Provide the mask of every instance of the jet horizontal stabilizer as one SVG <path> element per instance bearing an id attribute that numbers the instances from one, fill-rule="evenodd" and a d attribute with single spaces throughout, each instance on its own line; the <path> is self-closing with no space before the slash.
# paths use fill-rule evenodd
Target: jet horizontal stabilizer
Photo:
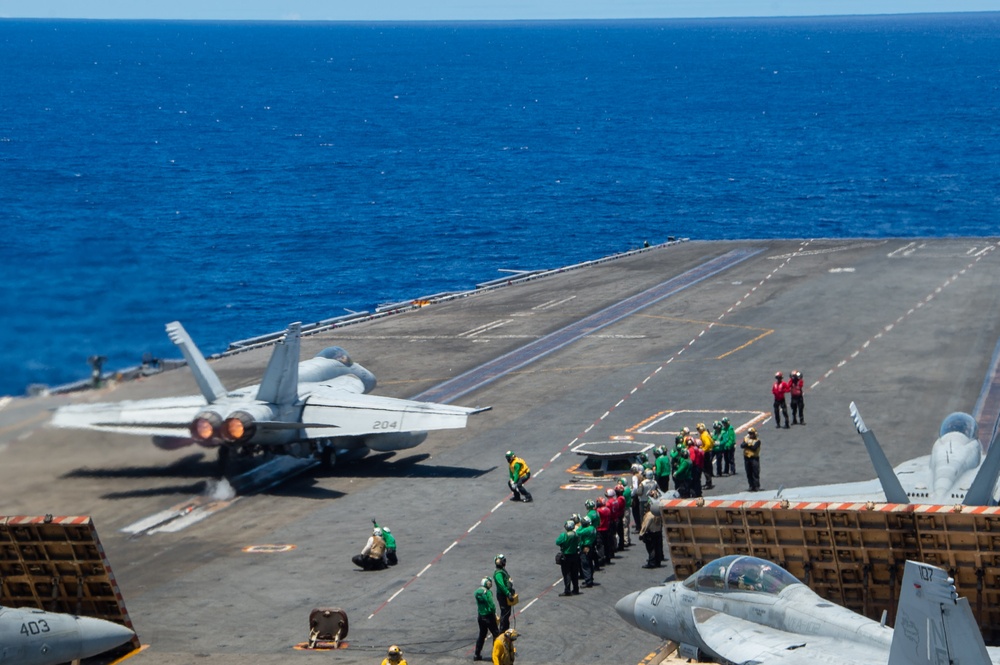
<path id="1" fill-rule="evenodd" d="M 325 399 L 317 394 L 308 398 L 302 413 L 302 421 L 311 425 L 304 426 L 307 438 L 319 438 L 330 435 L 326 428 L 337 426 L 337 436 L 348 436 L 378 433 L 413 432 L 465 427 L 469 416 L 485 410 L 490 407 L 477 409 L 370 395 L 339 395 L 334 399 Z"/>

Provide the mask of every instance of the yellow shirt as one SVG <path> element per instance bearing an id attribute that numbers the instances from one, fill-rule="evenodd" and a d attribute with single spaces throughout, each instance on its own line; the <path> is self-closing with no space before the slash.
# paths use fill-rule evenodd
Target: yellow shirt
<path id="1" fill-rule="evenodd" d="M 505 634 L 501 633 L 494 641 L 492 656 L 493 665 L 513 665 L 515 653 L 515 649 L 512 642 L 508 640 Z"/>

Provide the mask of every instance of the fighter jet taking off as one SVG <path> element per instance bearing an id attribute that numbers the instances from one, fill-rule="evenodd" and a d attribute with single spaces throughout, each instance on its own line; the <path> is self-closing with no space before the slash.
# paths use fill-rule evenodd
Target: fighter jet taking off
<path id="1" fill-rule="evenodd" d="M 713 495 L 711 499 L 760 501 L 784 499 L 827 502 L 838 501 L 868 501 L 893 503 L 956 504 L 975 506 L 997 505 L 997 481 L 1000 474 L 1000 434 L 995 438 L 985 454 L 978 438 L 978 425 L 970 414 L 959 412 L 952 413 L 943 420 L 938 435 L 929 455 L 912 459 L 892 468 L 874 434 L 865 424 L 856 406 L 852 401 L 850 411 L 856 427 L 864 442 L 878 477 L 874 480 L 721 495 Z"/>
<path id="2" fill-rule="evenodd" d="M 614 609 L 629 624 L 661 638 L 678 642 L 681 657 L 742 665 L 758 664 L 801 665 L 933 665 L 939 663 L 1000 663 L 1000 648 L 987 648 L 966 598 L 959 598 L 953 580 L 939 567 L 906 560 L 894 629 L 825 600 L 778 565 L 752 556 L 730 555 L 711 562 L 683 582 L 673 582 L 629 594 L 618 601 Z"/>
<path id="3" fill-rule="evenodd" d="M 313 358 L 299 363 L 301 324 L 291 323 L 282 340 L 277 343 L 260 384 L 228 392 L 180 323 L 174 321 L 166 326 L 169 337 L 180 348 L 201 390 L 202 395 L 112 403 L 74 405 L 58 408 L 51 422 L 54 426 L 151 436 L 158 448 L 175 449 L 193 444 L 218 448 L 223 462 L 231 449 L 242 453 L 271 452 L 301 457 L 316 456 L 329 466 L 337 459 L 348 460 L 359 459 L 371 451 L 392 451 L 411 448 L 424 441 L 428 430 L 465 428 L 468 416 L 490 409 L 462 407 L 369 395 L 376 385 L 374 374 L 352 360 L 341 347 L 326 348 Z"/>
<path id="4" fill-rule="evenodd" d="M 134 637 L 134 631 L 113 622 L 95 618 L 48 612 L 27 608 L 10 608 L 0 606 L 0 663 L 14 665 L 54 665 L 92 657 L 123 644 Z"/>

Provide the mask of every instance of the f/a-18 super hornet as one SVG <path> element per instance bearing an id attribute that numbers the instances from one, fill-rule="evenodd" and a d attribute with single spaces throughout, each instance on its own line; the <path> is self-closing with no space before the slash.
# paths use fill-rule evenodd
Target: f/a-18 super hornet
<path id="1" fill-rule="evenodd" d="M 945 505 L 956 504 L 975 506 L 998 505 L 997 482 L 1000 473 L 1000 433 L 993 441 L 985 454 L 978 438 L 978 424 L 971 415 L 961 412 L 952 413 L 943 420 L 930 454 L 909 460 L 893 468 L 888 461 L 874 434 L 865 424 L 853 401 L 849 407 L 856 427 L 864 442 L 878 477 L 865 481 L 720 495 L 713 495 L 712 499 L 735 500 L 780 500 L 884 502 L 900 504 L 917 503 Z"/>
<path id="2" fill-rule="evenodd" d="M 682 582 L 673 582 L 629 594 L 617 602 L 615 609 L 625 621 L 644 631 L 679 644 L 682 657 L 739 665 L 930 665 L 968 663 L 1000 663 L 1000 649 L 987 648 L 966 598 L 959 598 L 953 581 L 940 567 L 906 561 L 894 629 L 848 610 L 825 600 L 778 565 L 758 558 L 733 554 L 711 562 Z"/>
<path id="3" fill-rule="evenodd" d="M 134 631 L 121 625 L 101 619 L 49 612 L 27 608 L 12 608 L 0 606 L 0 662 L 4 665 L 53 665 L 93 657 L 123 644 L 134 637 Z"/>
<path id="4" fill-rule="evenodd" d="M 299 363 L 301 325 L 294 322 L 276 345 L 260 384 L 228 392 L 180 323 L 175 321 L 166 326 L 170 338 L 180 349 L 200 388 L 202 395 L 111 403 L 71 405 L 59 408 L 50 423 L 55 426 L 151 436 L 158 448 L 175 449 L 193 444 L 218 448 L 223 461 L 231 449 L 241 453 L 270 452 L 301 457 L 316 456 L 329 466 L 334 460 L 358 460 L 372 450 L 383 452 L 412 448 L 425 440 L 428 430 L 465 428 L 468 416 L 490 408 L 470 408 L 369 395 L 376 385 L 375 376 L 338 347 L 326 348 L 311 359 Z"/>

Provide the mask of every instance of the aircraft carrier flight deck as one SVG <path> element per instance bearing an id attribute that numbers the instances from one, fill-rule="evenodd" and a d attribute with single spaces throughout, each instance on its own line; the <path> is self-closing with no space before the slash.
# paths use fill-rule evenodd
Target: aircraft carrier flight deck
<path id="1" fill-rule="evenodd" d="M 167 452 L 138 437 L 47 428 L 50 411 L 58 405 L 196 394 L 199 390 L 187 368 L 76 394 L 13 399 L 0 408 L 0 515 L 91 515 L 144 649 L 129 661 L 146 664 L 334 662 L 380 663 L 389 644 L 399 644 L 409 664 L 471 662 L 477 629 L 474 591 L 502 551 L 521 601 L 514 609 L 519 663 L 637 663 L 662 644 L 619 619 L 613 606 L 620 597 L 663 580 L 668 569 L 644 569 L 645 551 L 638 539 L 579 596 L 564 597 L 554 544 L 564 521 L 611 485 L 610 479 L 580 480 L 576 444 L 623 439 L 670 446 L 678 429 L 728 416 L 736 427 L 756 426 L 762 438 L 761 485 L 768 488 L 871 479 L 875 476 L 847 407 L 854 400 L 893 464 L 927 454 L 944 416 L 962 410 L 979 418 L 982 443 L 988 443 L 996 421 L 997 348 L 1000 337 L 1000 255 L 997 239 L 833 239 L 671 243 L 606 261 L 302 338 L 302 360 L 329 346 L 341 346 L 379 378 L 375 394 L 493 408 L 470 418 L 468 428 L 433 432 L 416 448 L 323 469 L 316 466 L 274 487 L 232 497 L 216 479 L 215 451 L 194 446 Z M 805 425 L 777 429 L 771 415 L 773 375 L 800 369 L 805 383 Z M 351 619 L 345 648 L 326 654 L 295 649 L 308 640 L 311 609 L 341 607 Z M 351 563 L 370 535 L 372 518 L 391 528 L 399 543 L 399 565 L 365 573 Z M 217 359 L 210 364 L 229 389 L 259 383 L 272 349 L 266 347 Z M 504 454 L 512 449 L 530 464 L 532 503 L 511 503 Z M 748 489 L 739 459 L 737 476 L 718 478 L 706 497 Z"/>

